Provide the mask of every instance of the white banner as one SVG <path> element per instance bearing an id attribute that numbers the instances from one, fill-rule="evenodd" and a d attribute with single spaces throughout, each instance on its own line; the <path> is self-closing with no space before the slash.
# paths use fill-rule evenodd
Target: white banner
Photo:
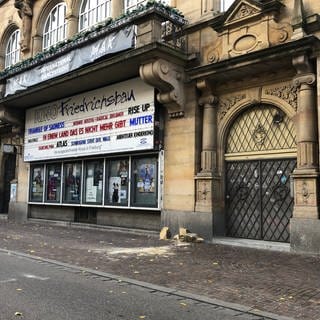
<path id="1" fill-rule="evenodd" d="M 154 88 L 145 84 L 141 79 L 138 78 L 63 99 L 41 106 L 27 110 L 26 115 L 24 161 L 35 161 L 93 155 L 153 149 L 154 145 Z"/>

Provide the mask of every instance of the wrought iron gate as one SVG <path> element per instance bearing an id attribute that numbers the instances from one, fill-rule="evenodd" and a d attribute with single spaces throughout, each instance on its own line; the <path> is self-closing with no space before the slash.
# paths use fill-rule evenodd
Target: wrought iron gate
<path id="1" fill-rule="evenodd" d="M 291 118 L 280 109 L 271 105 L 259 104 L 247 109 L 236 118 L 229 130 L 225 153 L 226 167 L 226 198 L 227 232 L 229 236 L 264 240 L 288 242 L 290 237 L 289 228 L 289 221 L 291 217 L 293 208 L 293 199 L 290 194 L 290 176 L 296 165 L 296 140 L 295 127 Z"/>
<path id="2" fill-rule="evenodd" d="M 226 163 L 226 180 L 227 186 L 226 195 L 227 217 L 227 232 L 229 236 L 263 240 L 289 242 L 289 221 L 292 215 L 293 203 L 293 199 L 290 193 L 290 175 L 296 166 L 296 159 L 278 159 L 276 160 L 231 161 Z"/>

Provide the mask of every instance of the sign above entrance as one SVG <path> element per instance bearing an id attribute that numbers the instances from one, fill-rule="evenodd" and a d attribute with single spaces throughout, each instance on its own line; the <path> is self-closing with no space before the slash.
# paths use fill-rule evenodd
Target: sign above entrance
<path id="1" fill-rule="evenodd" d="M 15 152 L 15 146 L 11 144 L 4 144 L 3 143 L 2 148 L 3 153 L 12 154 L 16 153 Z"/>
<path id="2" fill-rule="evenodd" d="M 154 89 L 143 82 L 140 77 L 117 84 L 59 100 L 48 104 L 27 110 L 26 115 L 24 161 L 35 161 L 114 153 L 153 149 L 154 145 Z"/>
<path id="3" fill-rule="evenodd" d="M 134 26 L 130 26 L 110 34 L 105 37 L 73 50 L 63 55 L 48 62 L 35 67 L 22 73 L 7 79 L 5 95 L 7 96 L 26 89 L 31 86 L 67 73 L 109 54 L 119 52 L 131 48 L 133 44 L 134 32 Z"/>

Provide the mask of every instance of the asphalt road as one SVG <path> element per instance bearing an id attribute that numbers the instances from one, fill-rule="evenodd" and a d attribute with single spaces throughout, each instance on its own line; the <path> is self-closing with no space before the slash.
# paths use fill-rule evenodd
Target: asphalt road
<path id="1" fill-rule="evenodd" d="M 93 274 L 76 268 L 61 266 L 45 261 L 39 261 L 22 256 L 0 253 L 0 320 L 22 319 L 35 320 L 78 320 L 123 319 L 182 320 L 207 320 L 258 320 L 266 318 L 250 314 L 244 314 L 239 311 L 162 292 L 157 290 L 119 281 L 106 277 Z"/>

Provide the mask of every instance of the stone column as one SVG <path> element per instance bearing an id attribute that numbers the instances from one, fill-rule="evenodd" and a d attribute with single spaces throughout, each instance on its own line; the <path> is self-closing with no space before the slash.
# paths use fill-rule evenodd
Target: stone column
<path id="1" fill-rule="evenodd" d="M 213 96 L 210 87 L 206 81 L 198 81 L 197 86 L 199 90 L 201 90 L 202 94 L 199 100 L 199 106 L 203 107 L 202 132 L 201 166 L 200 171 L 196 176 L 196 211 L 208 212 L 212 212 L 212 208 L 214 176 L 216 169 L 217 162 L 216 158 L 217 148 L 217 98 Z"/>
<path id="2" fill-rule="evenodd" d="M 319 208 L 319 165 L 317 117 L 316 88 L 315 90 L 316 77 L 306 55 L 293 58 L 293 64 L 297 71 L 297 74 L 293 81 L 294 85 L 298 88 L 298 106 L 296 118 L 297 138 L 297 168 L 293 171 L 294 197 L 294 204 L 293 217 L 290 222 L 290 242 L 292 250 L 314 253 L 320 253 L 320 231 Z"/>
<path id="3" fill-rule="evenodd" d="M 312 69 L 306 56 L 300 56 L 293 59 L 293 63 L 297 71 L 297 75 L 294 80 L 294 84 L 298 89 L 298 107 L 296 119 L 297 137 L 297 167 L 294 173 L 295 203 L 293 217 L 319 219 L 318 194 L 318 177 L 319 173 L 318 166 L 318 154 L 316 101 L 315 102 L 316 93 L 315 89 L 316 77 L 314 73 L 312 73 Z"/>

